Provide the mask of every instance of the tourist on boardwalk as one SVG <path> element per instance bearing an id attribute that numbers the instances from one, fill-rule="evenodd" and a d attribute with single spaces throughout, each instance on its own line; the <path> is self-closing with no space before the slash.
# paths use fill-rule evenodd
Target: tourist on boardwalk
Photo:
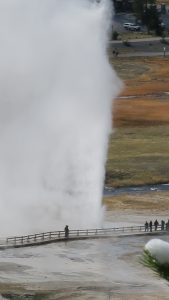
<path id="1" fill-rule="evenodd" d="M 163 220 L 161 220 L 161 230 L 164 230 L 165 228 L 165 221 Z"/>
<path id="2" fill-rule="evenodd" d="M 166 230 L 169 230 L 169 219 L 167 223 L 166 221 Z"/>
<path id="3" fill-rule="evenodd" d="M 145 223 L 145 231 L 148 231 L 148 226 L 149 228 L 147 220 Z"/>
<path id="4" fill-rule="evenodd" d="M 65 232 L 65 238 L 68 238 L 69 236 L 69 229 L 68 225 L 66 225 L 64 230 Z"/>
<path id="5" fill-rule="evenodd" d="M 116 57 L 120 54 L 119 53 L 116 47 L 113 51 L 113 56 Z"/>
<path id="6" fill-rule="evenodd" d="M 149 224 L 150 232 L 152 232 L 152 222 L 151 220 Z"/>
<path id="7" fill-rule="evenodd" d="M 115 54 L 116 58 L 119 54 L 119 53 L 116 49 Z"/>
<path id="8" fill-rule="evenodd" d="M 157 220 L 157 218 L 154 223 L 155 231 L 157 230 L 159 224 Z"/>

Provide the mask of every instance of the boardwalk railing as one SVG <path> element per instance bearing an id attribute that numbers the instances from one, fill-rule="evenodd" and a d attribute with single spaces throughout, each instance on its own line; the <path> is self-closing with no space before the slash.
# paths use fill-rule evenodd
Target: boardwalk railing
<path id="1" fill-rule="evenodd" d="M 111 228 L 97 229 L 75 230 L 70 230 L 69 232 L 69 236 L 65 238 L 65 231 L 54 231 L 35 234 L 29 235 L 18 236 L 12 237 L 8 237 L 6 240 L 6 245 L 9 246 L 19 247 L 31 245 L 35 245 L 57 241 L 70 240 L 76 239 L 95 238 L 117 235 L 136 234 L 143 233 L 147 234 L 151 231 L 145 231 L 145 226 L 130 226 L 128 227 L 117 227 Z M 162 230 L 161 226 L 158 226 L 156 232 L 154 227 L 153 225 L 152 230 L 153 233 L 161 231 L 163 232 L 165 230 Z"/>

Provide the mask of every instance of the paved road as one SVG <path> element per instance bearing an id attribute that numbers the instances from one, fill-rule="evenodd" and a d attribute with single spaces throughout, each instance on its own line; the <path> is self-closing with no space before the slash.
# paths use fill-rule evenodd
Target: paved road
<path id="1" fill-rule="evenodd" d="M 138 52 L 132 53 L 133 52 L 129 53 L 123 53 L 118 55 L 118 57 L 147 57 L 164 56 L 164 53 L 162 52 Z M 165 55 L 165 57 L 168 57 L 169 55 L 169 51 L 167 51 Z"/>
<path id="2" fill-rule="evenodd" d="M 152 38 L 142 39 L 137 39 L 129 40 L 127 45 L 124 41 L 111 41 L 109 44 L 109 52 L 110 56 L 113 55 L 113 51 L 115 48 L 119 52 L 119 56 L 122 57 L 136 57 L 141 56 L 139 57 L 148 56 L 164 56 L 164 47 L 165 49 L 165 56 L 169 56 L 169 38 L 164 39 L 166 40 L 165 44 L 160 37 L 156 37 Z"/>
<path id="3" fill-rule="evenodd" d="M 160 37 L 151 37 L 153 38 L 149 38 L 135 39 L 130 39 L 129 42 L 132 43 L 141 43 L 146 42 L 144 43 L 155 42 L 160 41 L 163 39 Z M 116 45 L 124 43 L 123 42 L 122 40 L 118 40 L 116 41 L 110 41 L 110 45 L 112 44 L 116 44 Z M 168 43 L 169 41 L 169 37 L 166 37 L 165 39 Z"/>

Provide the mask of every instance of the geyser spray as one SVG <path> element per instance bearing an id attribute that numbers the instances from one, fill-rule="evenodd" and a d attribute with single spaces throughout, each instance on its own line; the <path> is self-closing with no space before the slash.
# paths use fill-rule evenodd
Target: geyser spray
<path id="1" fill-rule="evenodd" d="M 66 223 L 72 228 L 96 227 L 101 225 L 102 211 L 101 202 L 105 171 L 108 137 L 111 130 L 112 100 L 119 90 L 120 82 L 109 64 L 106 52 L 108 37 L 112 16 L 112 9 L 109 1 L 96 2 L 88 0 L 0 0 L 0 43 L 1 47 L 0 58 L 0 204 L 0 231 L 5 235 L 20 234 L 61 229 Z"/>

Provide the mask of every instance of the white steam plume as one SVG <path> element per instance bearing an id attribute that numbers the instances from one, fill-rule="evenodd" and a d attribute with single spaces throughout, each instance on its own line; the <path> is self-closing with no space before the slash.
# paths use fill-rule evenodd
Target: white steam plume
<path id="1" fill-rule="evenodd" d="M 0 0 L 0 136 L 0 231 L 4 234 L 21 234 L 42 231 L 62 229 L 66 223 L 71 227 L 88 227 L 100 225 L 102 212 L 101 205 L 108 137 L 111 130 L 112 100 L 116 95 L 119 89 L 120 83 L 109 64 L 106 50 L 112 15 L 110 1 L 103 1 L 99 3 L 86 0 Z"/>

